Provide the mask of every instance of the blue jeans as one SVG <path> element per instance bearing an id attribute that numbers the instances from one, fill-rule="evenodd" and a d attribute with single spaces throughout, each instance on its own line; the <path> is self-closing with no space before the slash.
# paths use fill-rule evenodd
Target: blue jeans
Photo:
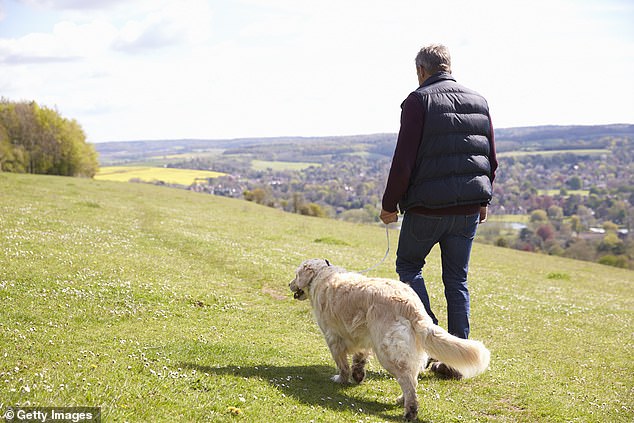
<path id="1" fill-rule="evenodd" d="M 426 258 L 434 245 L 439 243 L 441 251 L 442 275 L 447 306 L 448 332 L 461 338 L 467 339 L 470 331 L 469 319 L 470 311 L 470 300 L 467 282 L 468 267 L 472 245 L 479 219 L 479 214 L 464 216 L 457 215 L 441 216 L 430 216 L 411 213 L 405 213 L 402 224 L 399 239 L 396 263 L 396 269 L 401 281 L 409 284 L 420 297 L 427 312 L 437 325 L 438 321 L 431 309 L 430 302 L 422 272 Z"/>

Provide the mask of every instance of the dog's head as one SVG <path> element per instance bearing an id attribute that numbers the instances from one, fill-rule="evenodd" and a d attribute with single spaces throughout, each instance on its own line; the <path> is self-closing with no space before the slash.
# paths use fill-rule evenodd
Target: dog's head
<path id="1" fill-rule="evenodd" d="M 296 271 L 296 275 L 289 285 L 290 290 L 294 293 L 294 298 L 300 300 L 306 300 L 308 297 L 307 292 L 311 283 L 320 270 L 331 265 L 328 260 L 320 259 L 311 259 L 303 262 Z"/>

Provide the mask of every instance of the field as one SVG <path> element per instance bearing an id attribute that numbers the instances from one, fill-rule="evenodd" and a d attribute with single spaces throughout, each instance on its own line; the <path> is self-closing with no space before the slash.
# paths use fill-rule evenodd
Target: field
<path id="1" fill-rule="evenodd" d="M 575 195 L 585 197 L 589 196 L 590 192 L 590 190 L 585 190 L 579 189 L 577 190 L 566 190 L 566 196 Z M 546 190 L 538 190 L 539 195 L 545 195 L 554 196 L 561 195 L 561 190 L 553 189 L 550 189 Z"/>
<path id="2" fill-rule="evenodd" d="M 302 170 L 311 166 L 320 166 L 320 163 L 300 162 L 292 162 L 274 161 L 252 160 L 251 165 L 252 169 L 257 170 L 265 170 L 269 168 L 275 170 Z"/>
<path id="3" fill-rule="evenodd" d="M 571 154 L 592 156 L 611 155 L 611 151 L 607 149 L 569 149 L 567 150 L 551 150 L 517 151 L 501 152 L 496 155 L 499 157 L 519 157 L 535 155 L 548 156 L 563 154 Z"/>
<path id="4" fill-rule="evenodd" d="M 101 168 L 95 178 L 97 180 L 105 180 L 123 182 L 127 182 L 131 180 L 139 180 L 145 182 L 156 182 L 160 181 L 169 184 L 174 184 L 188 186 L 196 182 L 197 179 L 215 178 L 223 175 L 222 173 L 209 171 L 169 168 L 145 166 L 107 166 Z"/>
<path id="5" fill-rule="evenodd" d="M 104 422 L 401 422 L 403 409 L 393 401 L 400 394 L 397 382 L 373 360 L 364 384 L 339 386 L 328 379 L 336 370 L 306 302 L 294 302 L 287 287 L 300 261 L 320 256 L 351 270 L 367 269 L 384 256 L 386 240 L 384 228 L 288 214 L 248 202 L 143 184 L 123 184 L 110 181 L 0 173 L 0 414 L 9 406 L 101 406 Z M 634 286 L 634 272 L 611 267 L 475 244 L 470 272 L 472 299 L 472 338 L 482 340 L 492 352 L 491 368 L 477 379 L 447 382 L 425 372 L 419 378 L 420 422 L 630 422 L 634 420 Z M 445 325 L 438 250 L 434 250 L 426 268 L 432 304 Z M 391 257 L 370 274 L 392 278 L 397 234 L 393 229 Z"/>
<path id="6" fill-rule="evenodd" d="M 492 214 L 487 217 L 490 222 L 509 223 L 527 223 L 531 220 L 529 215 L 514 215 L 508 214 L 504 215 Z"/>

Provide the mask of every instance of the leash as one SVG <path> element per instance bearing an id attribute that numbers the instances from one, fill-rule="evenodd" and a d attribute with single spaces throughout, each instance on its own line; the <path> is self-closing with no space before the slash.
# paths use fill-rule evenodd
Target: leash
<path id="1" fill-rule="evenodd" d="M 387 244 L 387 248 L 384 257 L 377 263 L 373 266 L 367 269 L 356 272 L 357 273 L 361 274 L 366 273 L 376 268 L 382 264 L 386 259 L 390 251 L 390 246 L 389 231 L 388 226 L 386 223 L 385 228 Z"/>

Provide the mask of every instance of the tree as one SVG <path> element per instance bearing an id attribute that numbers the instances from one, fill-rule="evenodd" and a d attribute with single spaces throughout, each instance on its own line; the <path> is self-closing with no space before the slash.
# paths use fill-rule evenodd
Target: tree
<path id="1" fill-rule="evenodd" d="M 550 224 L 543 224 L 538 227 L 536 233 L 543 241 L 546 241 L 553 238 L 555 234 L 555 230 L 553 226 Z"/>
<path id="2" fill-rule="evenodd" d="M 563 210 L 560 206 L 553 205 L 548 208 L 547 213 L 549 219 L 552 220 L 560 221 L 564 218 Z"/>
<path id="3" fill-rule="evenodd" d="M 578 190 L 582 188 L 582 181 L 580 177 L 578 176 L 573 176 L 566 181 L 566 185 L 572 190 Z"/>
<path id="4" fill-rule="evenodd" d="M 248 201 L 252 201 L 258 204 L 264 204 L 267 197 L 267 194 L 265 190 L 260 188 L 257 188 L 251 191 L 245 191 L 243 195 L 244 195 L 244 198 Z"/>
<path id="5" fill-rule="evenodd" d="M 604 237 L 597 247 L 597 251 L 617 255 L 624 254 L 624 244 L 622 240 L 618 238 L 617 233 L 609 231 Z"/>
<path id="6" fill-rule="evenodd" d="M 547 222 L 548 220 L 548 216 L 546 211 L 539 209 L 538 210 L 534 210 L 531 214 L 530 219 L 531 222 Z"/>
<path id="7" fill-rule="evenodd" d="M 571 216 L 570 221 L 571 229 L 578 234 L 579 233 L 583 230 L 583 226 L 581 222 L 581 220 L 578 215 L 575 215 Z"/>
<path id="8" fill-rule="evenodd" d="M 547 213 L 548 218 L 554 225 L 556 230 L 560 230 L 563 222 L 564 217 L 563 208 L 553 205 L 548 208 Z"/>
<path id="9" fill-rule="evenodd" d="M 326 213 L 320 205 L 313 203 L 309 203 L 302 206 L 299 211 L 300 214 L 308 216 L 321 217 L 326 217 Z"/>
<path id="10" fill-rule="evenodd" d="M 618 229 L 618 225 L 610 221 L 605 221 L 602 226 L 605 231 L 607 232 L 611 232 L 616 233 L 616 232 Z"/>
<path id="11" fill-rule="evenodd" d="M 619 200 L 614 202 L 612 206 L 607 211 L 607 218 L 614 222 L 621 224 L 627 224 L 628 204 L 624 201 Z"/>
<path id="12" fill-rule="evenodd" d="M 16 103 L 4 99 L 0 100 L 0 170 L 14 172 L 25 172 L 29 173 L 92 177 L 96 174 L 98 166 L 97 154 L 93 146 L 87 143 L 85 134 L 77 121 L 64 118 L 56 111 L 45 107 L 41 107 L 34 102 L 20 102 Z"/>
<path id="13" fill-rule="evenodd" d="M 571 243 L 566 250 L 563 255 L 566 257 L 572 258 L 580 260 L 592 261 L 595 259 L 596 253 L 594 247 L 588 241 L 581 239 L 577 239 Z"/>
<path id="14" fill-rule="evenodd" d="M 294 192 L 292 196 L 292 200 L 293 212 L 296 213 L 300 213 L 300 211 L 304 205 L 305 199 L 304 201 L 304 197 L 301 193 L 297 192 Z"/>
<path id="15" fill-rule="evenodd" d="M 621 268 L 628 268 L 628 260 L 627 256 L 623 255 L 616 256 L 612 255 L 605 255 L 600 257 L 598 261 L 601 264 L 608 265 Z"/>
<path id="16" fill-rule="evenodd" d="M 6 128 L 0 125 L 0 171 L 4 171 L 22 173 L 26 171 L 24 155 L 24 149 L 15 147 L 11 144 Z"/>

